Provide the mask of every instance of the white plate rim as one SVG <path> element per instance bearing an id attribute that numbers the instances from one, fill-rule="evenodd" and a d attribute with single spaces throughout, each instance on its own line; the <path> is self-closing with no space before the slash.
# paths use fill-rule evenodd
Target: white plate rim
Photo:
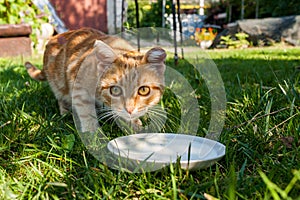
<path id="1" fill-rule="evenodd" d="M 152 134 L 168 134 L 168 136 L 173 137 L 180 135 L 180 136 L 189 137 L 191 140 L 196 141 L 202 141 L 200 140 L 208 141 L 214 143 L 214 146 L 211 148 L 216 150 L 218 155 L 209 159 L 197 160 L 184 160 L 180 159 L 180 163 L 183 164 L 198 164 L 202 163 L 207 162 L 207 163 L 217 161 L 223 157 L 226 153 L 226 146 L 223 144 L 217 141 L 206 138 L 193 135 L 184 134 L 166 133 L 137 133 L 139 134 L 135 134 L 118 137 L 108 142 L 107 147 L 110 152 L 116 156 L 122 157 L 127 159 L 139 161 L 145 161 L 145 160 L 145 159 L 136 158 L 128 157 L 123 156 L 113 150 L 117 147 L 113 147 L 112 143 L 117 140 L 121 140 L 124 138 L 141 136 L 146 135 L 148 136 Z M 146 160 L 146 162 L 150 163 L 154 162 L 158 164 L 168 164 L 172 163 L 170 161 L 162 160 L 156 160 L 154 161 L 150 160 Z M 214 148 L 218 148 L 217 150 Z M 119 151 L 121 151 L 120 148 Z"/>

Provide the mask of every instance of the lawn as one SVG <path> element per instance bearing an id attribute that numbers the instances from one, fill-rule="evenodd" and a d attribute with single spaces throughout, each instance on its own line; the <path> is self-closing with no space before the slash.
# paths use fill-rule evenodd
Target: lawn
<path id="1" fill-rule="evenodd" d="M 223 199 L 300 199 L 300 61 L 300 49 L 287 47 L 274 47 L 270 48 L 258 48 L 239 50 L 210 50 L 206 51 L 217 65 L 223 80 L 226 91 L 227 101 L 225 125 L 219 141 L 226 146 L 226 154 L 223 159 L 208 168 L 194 171 L 184 171 L 176 164 L 155 172 L 135 173 L 120 172 L 109 168 L 95 159 L 87 150 L 79 138 L 70 115 L 60 116 L 57 103 L 46 82 L 37 82 L 30 79 L 23 66 L 25 59 L 0 59 L 0 199 L 203 199 L 207 196 Z M 201 137 L 206 131 L 206 126 L 209 121 L 209 95 L 205 86 L 205 82 L 194 73 L 194 69 L 187 65 L 185 61 L 180 61 L 178 66 L 173 67 L 179 71 L 189 80 L 199 97 L 200 112 L 208 114 L 200 123 L 198 133 Z M 203 53 L 197 49 L 186 54 L 186 58 Z M 164 97 L 165 104 L 173 102 L 168 93 Z M 35 58 L 32 62 L 41 67 L 41 58 Z"/>

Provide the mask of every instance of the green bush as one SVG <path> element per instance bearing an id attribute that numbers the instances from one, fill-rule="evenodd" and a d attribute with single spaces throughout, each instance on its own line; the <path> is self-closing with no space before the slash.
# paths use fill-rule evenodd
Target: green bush
<path id="1" fill-rule="evenodd" d="M 142 1 L 139 4 L 139 17 L 140 27 L 162 27 L 162 0 L 158 0 L 156 3 L 152 3 L 150 6 L 146 3 Z M 136 16 L 135 5 L 134 1 L 129 1 L 128 3 L 127 18 L 127 23 L 126 21 L 125 25 L 127 28 L 136 27 Z M 170 0 L 166 0 L 166 7 L 165 11 L 166 15 L 171 13 L 171 9 L 172 1 Z"/>
<path id="2" fill-rule="evenodd" d="M 236 33 L 233 38 L 231 35 L 223 36 L 221 36 L 221 44 L 228 46 L 226 47 L 228 48 L 247 48 L 250 44 L 248 40 L 246 39 L 250 36 L 248 34 L 240 32 L 241 33 Z"/>
<path id="3" fill-rule="evenodd" d="M 40 28 L 41 24 L 46 22 L 48 21 L 47 16 L 42 14 L 38 8 L 30 1 L 32 0 L 0 0 L 0 24 L 19 24 L 26 23 L 32 26 L 33 32 L 31 35 L 32 42 L 36 43 L 37 41 L 36 34 L 36 30 Z"/>

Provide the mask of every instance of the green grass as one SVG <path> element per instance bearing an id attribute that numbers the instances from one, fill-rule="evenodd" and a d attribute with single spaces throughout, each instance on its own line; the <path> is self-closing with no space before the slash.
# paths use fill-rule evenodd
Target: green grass
<path id="1" fill-rule="evenodd" d="M 111 169 L 96 160 L 86 149 L 80 140 L 70 115 L 60 117 L 57 103 L 47 83 L 36 82 L 30 79 L 22 65 L 23 59 L 0 59 L 0 199 L 137 199 L 205 199 L 204 193 L 222 199 L 300 199 L 300 70 L 300 48 L 267 48 L 263 49 L 227 50 L 213 50 L 207 51 L 217 65 L 224 81 L 227 98 L 226 119 L 224 128 L 220 140 L 226 147 L 226 154 L 224 158 L 209 168 L 191 172 L 183 171 L 176 164 L 156 172 L 148 172 L 136 174 L 120 172 Z M 199 104 L 202 112 L 207 117 L 200 122 L 199 135 L 204 135 L 209 118 L 209 95 L 203 81 L 196 76 L 193 69 L 181 61 L 177 69 L 183 73 L 197 91 Z M 165 103 L 172 102 L 172 98 L 168 98 L 170 94 L 165 94 Z M 192 56 L 200 52 L 193 51 L 185 56 Z M 41 65 L 41 60 L 35 60 L 37 64 Z M 173 107 L 169 105 L 171 112 Z"/>

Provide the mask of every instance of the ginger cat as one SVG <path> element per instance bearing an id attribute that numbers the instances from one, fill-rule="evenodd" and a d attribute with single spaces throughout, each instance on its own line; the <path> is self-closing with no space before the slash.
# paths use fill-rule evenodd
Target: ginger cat
<path id="1" fill-rule="evenodd" d="M 106 113 L 104 117 L 115 119 L 121 118 L 130 123 L 134 124 L 135 128 L 141 125 L 139 118 L 145 114 L 149 108 L 157 104 L 160 100 L 163 93 L 166 52 L 162 48 L 156 47 L 151 49 L 144 54 L 134 51 L 132 47 L 124 40 L 120 38 L 107 35 L 99 31 L 88 28 L 75 30 L 57 35 L 50 39 L 45 49 L 43 63 L 43 68 L 41 71 L 29 62 L 24 63 L 28 73 L 33 79 L 40 81 L 47 80 L 58 101 L 61 115 L 65 113 L 73 107 L 73 111 L 74 119 L 78 121 L 80 125 L 79 130 L 82 132 L 95 132 L 99 126 L 95 106 L 97 104 L 104 104 Z"/>

